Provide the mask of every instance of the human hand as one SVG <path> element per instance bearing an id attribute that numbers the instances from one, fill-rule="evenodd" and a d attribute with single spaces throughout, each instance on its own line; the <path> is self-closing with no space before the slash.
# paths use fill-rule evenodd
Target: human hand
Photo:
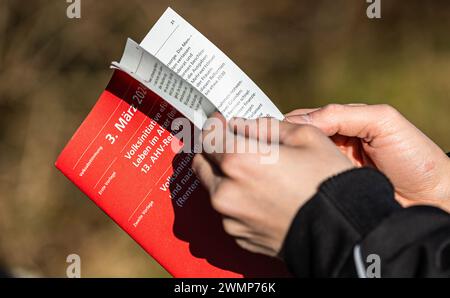
<path id="1" fill-rule="evenodd" d="M 279 133 L 278 138 L 280 142 L 278 160 L 269 164 L 261 164 L 261 153 L 236 153 L 236 147 L 258 141 L 253 136 L 245 133 L 260 125 L 260 120 L 230 121 L 234 129 L 234 134 L 229 128 L 222 117 L 219 116 L 223 125 L 203 132 L 203 141 L 222 128 L 223 139 L 212 142 L 203 142 L 205 152 L 213 152 L 197 154 L 193 161 L 193 168 L 202 183 L 209 191 L 213 208 L 223 216 L 223 225 L 226 232 L 235 238 L 238 244 L 247 250 L 272 256 L 278 255 L 292 220 L 299 208 L 315 194 L 320 184 L 328 178 L 353 167 L 352 163 L 338 149 L 319 129 L 309 125 L 298 125 L 274 120 L 271 133 Z M 221 146 L 235 137 L 234 151 L 221 153 Z M 272 129 L 279 124 L 279 130 Z"/>
<path id="2" fill-rule="evenodd" d="M 371 165 L 383 172 L 389 177 L 395 187 L 397 200 L 405 206 L 417 204 L 429 204 L 450 211 L 450 160 L 439 147 L 392 107 L 385 105 L 365 105 L 361 104 L 349 105 L 339 105 L 333 104 L 317 109 L 298 109 L 286 114 L 286 121 L 298 124 L 308 124 L 313 125 L 322 130 L 326 135 L 330 136 L 343 153 L 349 157 L 355 166 L 364 166 Z"/>

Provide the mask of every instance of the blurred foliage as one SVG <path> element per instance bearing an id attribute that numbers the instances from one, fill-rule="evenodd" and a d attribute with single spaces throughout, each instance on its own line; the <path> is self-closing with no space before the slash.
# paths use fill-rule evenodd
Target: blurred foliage
<path id="1" fill-rule="evenodd" d="M 0 261 L 18 275 L 65 276 L 67 254 L 74 253 L 82 255 L 82 276 L 169 276 L 142 249 L 53 167 L 56 157 L 93 105 L 110 78 L 109 62 L 119 58 L 127 37 L 140 41 L 169 4 L 234 60 L 269 96 L 285 112 L 298 107 L 314 107 L 333 102 L 345 103 L 358 102 L 391 104 L 397 108 L 444 149 L 450 150 L 450 40 L 447 35 L 450 24 L 450 1 L 382 0 L 382 20 L 370 20 L 365 16 L 366 0 L 269 0 L 231 1 L 193 0 L 189 1 L 99 0 L 82 0 L 82 19 L 66 18 L 66 0 L 36 0 L 30 1 L 0 0 Z"/>

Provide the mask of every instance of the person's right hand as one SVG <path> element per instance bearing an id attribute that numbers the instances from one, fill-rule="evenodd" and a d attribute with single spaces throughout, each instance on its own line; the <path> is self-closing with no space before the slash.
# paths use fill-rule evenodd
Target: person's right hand
<path id="1" fill-rule="evenodd" d="M 286 121 L 293 123 L 314 125 L 330 136 L 343 153 L 351 159 L 355 166 L 374 166 L 388 176 L 395 187 L 397 200 L 404 206 L 423 204 L 433 205 L 450 212 L 450 160 L 440 148 L 396 110 L 388 105 L 365 105 L 361 104 L 345 105 L 332 104 L 318 109 L 298 109 L 286 114 Z"/>

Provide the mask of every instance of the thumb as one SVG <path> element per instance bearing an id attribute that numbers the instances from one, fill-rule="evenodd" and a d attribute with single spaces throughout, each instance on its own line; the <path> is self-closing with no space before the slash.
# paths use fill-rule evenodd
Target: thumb
<path id="1" fill-rule="evenodd" d="M 285 120 L 292 123 L 301 124 L 309 124 L 315 126 L 321 130 L 328 136 L 332 136 L 337 134 L 349 137 L 357 137 L 369 141 L 378 136 L 383 132 L 382 127 L 384 123 L 396 114 L 400 114 L 395 109 L 387 105 L 363 105 L 359 104 L 351 105 L 346 105 L 332 104 L 306 114 L 287 116 Z"/>

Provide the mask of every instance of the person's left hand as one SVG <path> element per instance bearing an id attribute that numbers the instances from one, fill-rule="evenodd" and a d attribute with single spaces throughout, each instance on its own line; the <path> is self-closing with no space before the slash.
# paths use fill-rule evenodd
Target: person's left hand
<path id="1" fill-rule="evenodd" d="M 269 164 L 261 163 L 262 153 L 245 153 L 222 152 L 219 147 L 235 137 L 235 149 L 240 145 L 258 141 L 254 137 L 248 135 L 249 128 L 260 125 L 259 120 L 231 121 L 229 126 L 233 125 L 234 133 L 227 126 L 223 117 L 219 115 L 221 120 L 224 138 L 213 144 L 204 143 L 204 151 L 214 153 L 204 153 L 196 155 L 193 162 L 193 169 L 202 183 L 209 191 L 213 208 L 223 216 L 223 225 L 226 232 L 235 238 L 238 244 L 246 250 L 277 257 L 292 220 L 300 207 L 315 194 L 320 184 L 329 177 L 340 173 L 353 167 L 349 159 L 341 153 L 331 140 L 315 127 L 307 125 L 300 125 L 284 122 L 277 122 L 280 129 L 271 133 L 277 133 L 280 141 L 278 160 Z M 203 132 L 202 139 L 209 138 L 221 128 L 216 127 L 211 130 Z"/>

